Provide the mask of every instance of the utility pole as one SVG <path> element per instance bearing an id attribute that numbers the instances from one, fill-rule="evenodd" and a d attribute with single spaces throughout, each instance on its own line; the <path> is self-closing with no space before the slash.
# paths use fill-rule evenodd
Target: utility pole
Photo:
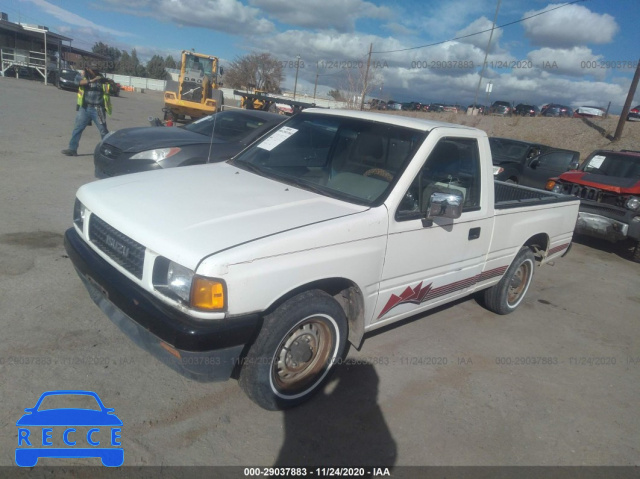
<path id="1" fill-rule="evenodd" d="M 297 55 L 296 67 L 296 71 L 294 87 L 293 100 L 297 99 L 296 98 L 297 83 L 298 77 L 299 64 L 300 60 L 300 55 Z"/>
<path id="2" fill-rule="evenodd" d="M 483 63 L 475 95 L 473 104 L 475 109 L 475 107 L 477 104 L 478 95 L 481 84 L 483 77 L 487 61 L 488 54 L 490 49 L 491 42 L 497 19 L 497 17 L 501 2 L 501 0 L 498 0 L 491 31 L 487 46 Z"/>
<path id="3" fill-rule="evenodd" d="M 639 82 L 640 76 L 640 63 L 638 63 L 633 79 L 631 83 L 627 98 L 625 103 L 621 114 L 619 120 L 614 136 L 613 141 L 619 140 L 622 134 L 625 122 L 627 117 Z"/>
<path id="4" fill-rule="evenodd" d="M 372 48 L 373 44 L 371 42 L 368 56 L 367 65 L 364 80 L 363 90 L 362 92 L 360 106 L 360 110 L 361 112 L 364 108 L 364 101 L 366 93 L 367 88 L 368 74 L 369 71 L 372 52 Z"/>
<path id="5" fill-rule="evenodd" d="M 316 93 L 318 81 L 319 74 L 317 71 L 316 76 L 314 90 L 313 98 L 315 101 L 316 95 Z"/>

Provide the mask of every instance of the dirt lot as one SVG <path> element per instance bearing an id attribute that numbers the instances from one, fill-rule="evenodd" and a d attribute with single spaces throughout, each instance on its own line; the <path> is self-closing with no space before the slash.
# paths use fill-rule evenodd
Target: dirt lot
<path id="1" fill-rule="evenodd" d="M 524 304 L 512 316 L 495 316 L 470 298 L 367 338 L 361 351 L 352 351 L 349 357 L 362 363 L 341 367 L 323 395 L 289 413 L 262 411 L 245 397 L 235 382 L 203 384 L 184 379 L 132 345 L 93 304 L 65 255 L 61 236 L 70 225 L 74 195 L 78 186 L 94 180 L 92 154 L 99 137 L 95 126 L 85 130 L 77 158 L 64 157 L 58 152 L 67 146 L 75 113 L 75 94 L 27 81 L 0 77 L 0 329 L 0 389 L 0 465 L 12 466 L 17 442 L 16 420 L 47 390 L 83 389 L 97 392 L 107 407 L 113 407 L 123 422 L 125 465 L 382 465 L 640 465 L 638 398 L 640 394 L 640 265 L 628 261 L 626 249 L 597 242 L 576 243 L 569 256 L 539 270 Z M 604 144 L 598 133 L 578 120 L 486 118 L 477 125 L 498 134 L 512 136 L 526 125 L 543 125 L 517 136 L 543 141 L 543 132 L 556 133 L 550 144 L 585 151 Z M 125 93 L 115 100 L 110 129 L 147 124 L 147 117 L 160 115 L 161 94 Z M 640 124 L 628 125 L 625 146 L 637 149 Z M 77 464 L 100 464 L 98 459 L 76 460 Z M 49 459 L 38 464 L 60 464 L 60 460 Z"/>

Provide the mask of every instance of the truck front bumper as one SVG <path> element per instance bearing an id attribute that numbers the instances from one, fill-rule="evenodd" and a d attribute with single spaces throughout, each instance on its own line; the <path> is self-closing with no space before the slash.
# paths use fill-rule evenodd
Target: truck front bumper
<path id="1" fill-rule="evenodd" d="M 626 238 L 628 233 L 628 225 L 619 221 L 596 214 L 587 213 L 580 211 L 578 217 L 575 232 L 604 239 L 614 242 L 622 240 Z"/>
<path id="2" fill-rule="evenodd" d="M 247 344 L 251 343 L 259 331 L 262 320 L 258 314 L 234 317 L 221 320 L 198 320 L 163 303 L 141 287 L 123 275 L 90 248 L 73 227 L 65 233 L 65 248 L 75 268 L 93 300 L 107 316 L 116 325 L 134 342 L 173 369 L 186 377 L 200 381 L 225 381 L 231 376 Z"/>

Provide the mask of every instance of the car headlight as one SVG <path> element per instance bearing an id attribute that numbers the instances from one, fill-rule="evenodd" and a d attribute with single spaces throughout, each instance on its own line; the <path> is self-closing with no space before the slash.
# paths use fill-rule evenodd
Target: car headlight
<path id="1" fill-rule="evenodd" d="M 558 183 L 556 183 L 551 190 L 552 192 L 557 193 L 562 193 L 563 189 L 563 188 L 562 184 Z"/>
<path id="2" fill-rule="evenodd" d="M 504 168 L 497 166 L 493 166 L 493 174 L 494 176 L 498 175 L 504 171 Z"/>
<path id="3" fill-rule="evenodd" d="M 630 196 L 627 200 L 625 204 L 626 208 L 630 209 L 631 210 L 636 211 L 640 209 L 640 198 L 634 196 Z"/>
<path id="4" fill-rule="evenodd" d="M 193 271 L 177 263 L 161 257 L 154 268 L 153 281 L 157 290 L 166 295 L 181 300 L 186 305 L 195 309 L 209 311 L 226 311 L 226 285 L 223 280 L 196 275 Z"/>
<path id="5" fill-rule="evenodd" d="M 82 231 L 86 214 L 86 209 L 84 205 L 76 198 L 74 203 L 73 220 L 74 224 Z"/>
<path id="6" fill-rule="evenodd" d="M 144 151 L 136 154 L 130 157 L 130 159 L 137 160 L 135 159 L 152 160 L 158 162 L 170 157 L 176 154 L 182 150 L 176 147 L 172 148 L 163 148 Z"/>

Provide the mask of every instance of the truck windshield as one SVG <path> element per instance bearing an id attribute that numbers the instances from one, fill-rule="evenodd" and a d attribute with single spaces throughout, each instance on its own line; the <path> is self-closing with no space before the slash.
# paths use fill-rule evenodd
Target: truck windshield
<path id="1" fill-rule="evenodd" d="M 612 152 L 598 152 L 585 162 L 584 172 L 622 178 L 640 178 L 640 156 L 616 153 Z"/>
<path id="2" fill-rule="evenodd" d="M 277 180 L 350 202 L 371 206 L 382 203 L 427 135 L 425 131 L 354 118 L 324 114 L 302 113 L 292 118 L 265 138 L 248 149 L 231 162 L 237 166 Z"/>

